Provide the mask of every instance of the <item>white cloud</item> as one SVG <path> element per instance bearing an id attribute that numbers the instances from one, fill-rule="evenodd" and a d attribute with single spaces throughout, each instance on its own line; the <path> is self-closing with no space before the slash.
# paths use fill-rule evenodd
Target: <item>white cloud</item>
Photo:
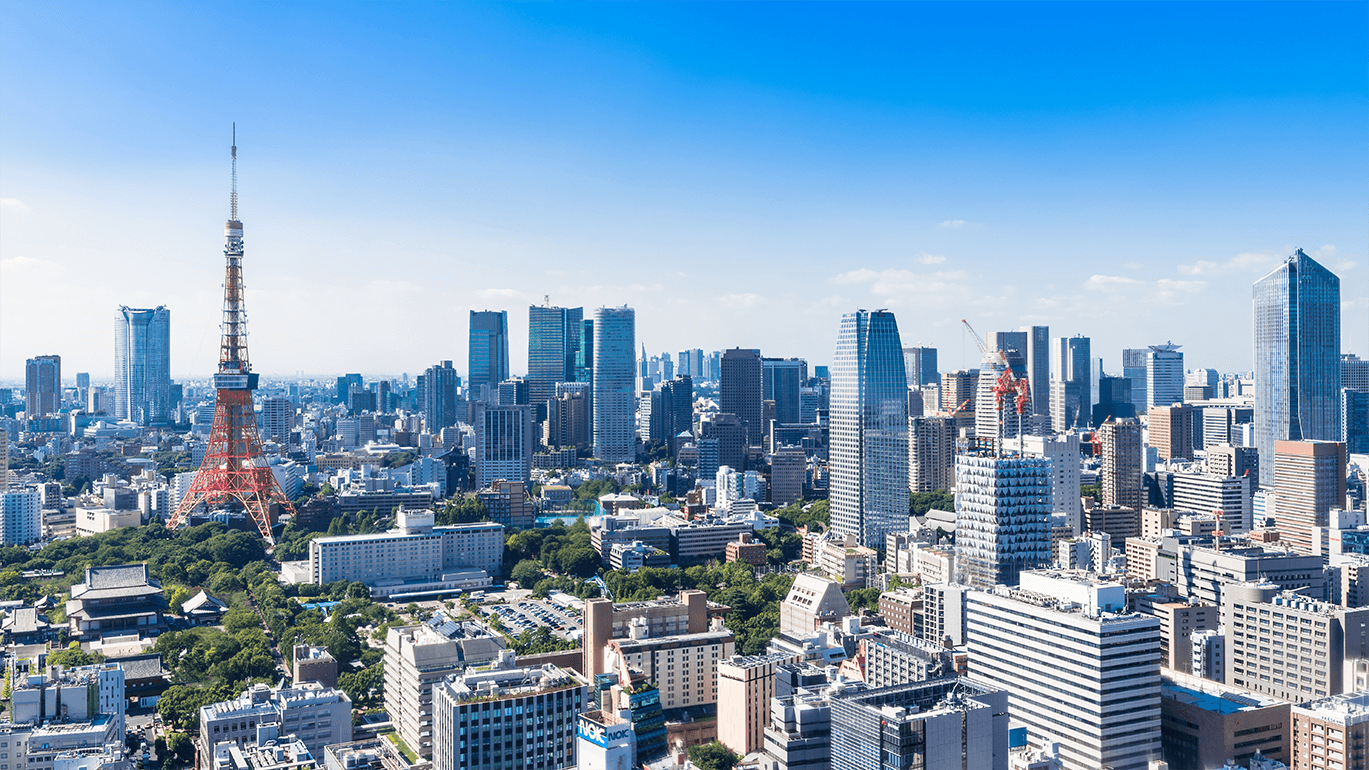
<path id="1" fill-rule="evenodd" d="M 1280 261 L 1279 257 L 1267 253 L 1246 252 L 1235 255 L 1223 263 L 1204 260 L 1199 260 L 1190 265 L 1178 265 L 1179 272 L 1186 275 L 1213 275 L 1231 272 L 1241 272 L 1262 273 L 1272 269 Z"/>
<path id="2" fill-rule="evenodd" d="M 524 292 L 517 290 L 505 288 L 500 289 L 494 288 L 489 289 L 484 289 L 477 292 L 479 296 L 489 299 L 517 299 L 525 296 Z"/>
<path id="3" fill-rule="evenodd" d="M 1114 293 L 1131 287 L 1144 286 L 1145 281 L 1121 276 L 1093 275 L 1084 284 L 1085 289 L 1091 291 L 1100 291 L 1108 293 Z"/>
<path id="4" fill-rule="evenodd" d="M 955 220 L 947 220 L 940 223 L 938 227 L 949 228 L 959 228 L 963 227 L 968 223 L 964 220 L 957 219 Z"/>
<path id="5" fill-rule="evenodd" d="M 30 207 L 18 198 L 0 198 L 0 208 L 18 211 L 29 211 Z"/>
<path id="6" fill-rule="evenodd" d="M 929 265 L 940 264 L 946 262 L 946 257 L 943 255 L 936 255 L 925 253 L 917 260 L 923 264 Z"/>
<path id="7" fill-rule="evenodd" d="M 1334 263 L 1333 270 L 1339 272 L 1348 271 L 1353 269 L 1357 266 L 1357 262 L 1353 260 L 1343 258 L 1338 260 Z"/>
<path id="8" fill-rule="evenodd" d="M 0 269 L 11 271 L 47 268 L 60 269 L 60 266 L 55 263 L 49 261 L 37 259 L 25 256 L 18 256 L 11 258 L 0 260 Z"/>
<path id="9" fill-rule="evenodd" d="M 766 300 L 760 295 L 752 293 L 740 293 L 736 294 L 725 295 L 715 298 L 715 303 L 725 308 L 732 309 L 747 309 L 755 307 Z"/>

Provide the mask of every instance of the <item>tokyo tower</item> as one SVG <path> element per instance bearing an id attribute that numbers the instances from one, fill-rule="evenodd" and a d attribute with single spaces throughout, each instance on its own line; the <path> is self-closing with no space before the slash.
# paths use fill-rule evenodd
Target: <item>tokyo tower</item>
<path id="1" fill-rule="evenodd" d="M 293 506 L 282 490 L 264 456 L 257 428 L 252 392 L 258 386 L 258 375 L 250 371 L 242 279 L 243 231 L 238 215 L 236 140 L 233 132 L 231 214 L 226 226 L 226 273 L 220 360 L 213 382 L 217 392 L 214 421 L 205 455 L 189 491 L 180 502 L 168 524 L 174 530 L 188 523 L 190 513 L 200 506 L 213 507 L 235 504 L 256 524 L 263 538 L 274 545 L 270 505 L 277 504 L 286 512 L 294 514 Z"/>

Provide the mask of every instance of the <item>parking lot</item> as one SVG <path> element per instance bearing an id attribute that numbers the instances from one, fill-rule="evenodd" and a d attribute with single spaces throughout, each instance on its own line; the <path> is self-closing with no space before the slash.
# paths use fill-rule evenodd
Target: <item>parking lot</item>
<path id="1" fill-rule="evenodd" d="M 563 638 L 578 638 L 582 629 L 579 611 L 557 605 L 551 602 L 533 599 L 525 599 L 518 601 L 485 607 L 481 610 L 488 616 L 498 615 L 504 628 L 510 633 L 517 634 L 542 626 L 549 627 L 553 634 Z"/>

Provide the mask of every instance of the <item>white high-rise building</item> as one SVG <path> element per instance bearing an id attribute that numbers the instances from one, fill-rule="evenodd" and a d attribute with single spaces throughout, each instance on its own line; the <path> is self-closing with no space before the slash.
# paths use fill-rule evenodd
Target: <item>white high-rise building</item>
<path id="1" fill-rule="evenodd" d="M 140 425 L 164 425 L 170 422 L 173 405 L 171 401 L 169 310 L 163 306 L 151 309 L 138 309 L 120 306 L 115 321 L 115 364 L 114 413 L 117 418 L 131 420 Z"/>
<path id="2" fill-rule="evenodd" d="M 1148 407 L 1167 406 L 1183 402 L 1183 391 L 1185 376 L 1183 353 L 1179 351 L 1179 345 L 1167 344 L 1151 346 L 1147 355 L 1147 387 Z"/>
<path id="3" fill-rule="evenodd" d="M 1001 457 L 989 452 L 961 453 L 956 458 L 956 571 L 965 573 L 956 581 L 984 589 L 999 585 L 1016 585 L 1021 572 L 1050 565 L 1052 557 L 1052 494 L 1051 461 L 1043 458 Z"/>
<path id="4" fill-rule="evenodd" d="M 258 422 L 259 426 L 260 436 L 263 441 L 273 441 L 279 444 L 287 444 L 294 426 L 295 408 L 288 398 L 280 397 L 267 397 L 260 400 L 261 408 Z"/>
<path id="5" fill-rule="evenodd" d="M 906 380 L 902 348 L 895 316 L 886 310 L 860 311 L 843 315 L 834 358 L 830 404 L 829 492 L 832 528 L 839 533 L 856 535 L 863 546 L 882 548 L 888 532 L 908 530 L 908 416 Z"/>
<path id="6" fill-rule="evenodd" d="M 968 638 L 970 675 L 976 680 L 1008 691 L 1011 716 L 1027 727 L 1031 744 L 1059 743 L 1063 770 L 1147 770 L 1150 760 L 1159 759 L 1161 738 L 1161 629 L 1158 617 L 1128 612 L 1124 585 L 1093 580 L 1078 573 L 1022 572 L 1020 589 L 1001 587 L 990 592 L 969 593 Z"/>
<path id="7" fill-rule="evenodd" d="M 3 536 L 3 545 L 26 545 L 34 543 L 40 539 L 42 527 L 41 504 L 41 493 L 37 487 L 9 489 L 3 491 L 3 507 L 0 511 L 0 532 Z"/>
<path id="8" fill-rule="evenodd" d="M 594 457 L 613 462 L 630 462 L 635 460 L 634 414 L 635 364 L 635 310 L 625 307 L 602 307 L 594 311 L 594 353 L 592 387 Z"/>
<path id="9" fill-rule="evenodd" d="M 1016 439 L 1005 440 L 1004 449 L 1020 451 L 1026 457 L 1050 459 L 1051 504 L 1053 513 L 1064 515 L 1076 536 L 1083 530 L 1083 511 L 1080 491 L 1080 442 L 1077 432 L 1044 437 L 1027 435 Z"/>

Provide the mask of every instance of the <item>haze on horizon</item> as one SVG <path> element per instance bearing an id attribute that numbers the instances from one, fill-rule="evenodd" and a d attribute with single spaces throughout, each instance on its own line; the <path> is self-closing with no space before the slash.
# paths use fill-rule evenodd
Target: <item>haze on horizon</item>
<path id="1" fill-rule="evenodd" d="M 1251 369 L 1251 283 L 1298 246 L 1341 276 L 1344 349 L 1369 354 L 1369 84 L 1369 4 L 537 4 L 148 4 L 9 3 L 0 35 L 0 380 L 22 380 L 26 357 L 61 354 L 65 376 L 113 374 L 113 316 L 118 305 L 171 307 L 173 377 L 207 377 L 216 363 L 232 122 L 237 122 L 251 357 L 263 375 L 412 374 L 446 358 L 465 376 L 469 310 L 509 310 L 511 369 L 526 369 L 527 304 L 632 305 L 647 353 L 757 346 L 766 354 L 830 363 L 840 315 L 860 307 L 893 309 L 904 343 L 937 346 L 943 371 L 979 362 L 959 323 L 967 317 L 981 333 L 1049 323 L 1053 336 L 1088 334 L 1107 372 L 1120 371 L 1120 349 L 1172 341 L 1183 345 L 1188 368 Z"/>

